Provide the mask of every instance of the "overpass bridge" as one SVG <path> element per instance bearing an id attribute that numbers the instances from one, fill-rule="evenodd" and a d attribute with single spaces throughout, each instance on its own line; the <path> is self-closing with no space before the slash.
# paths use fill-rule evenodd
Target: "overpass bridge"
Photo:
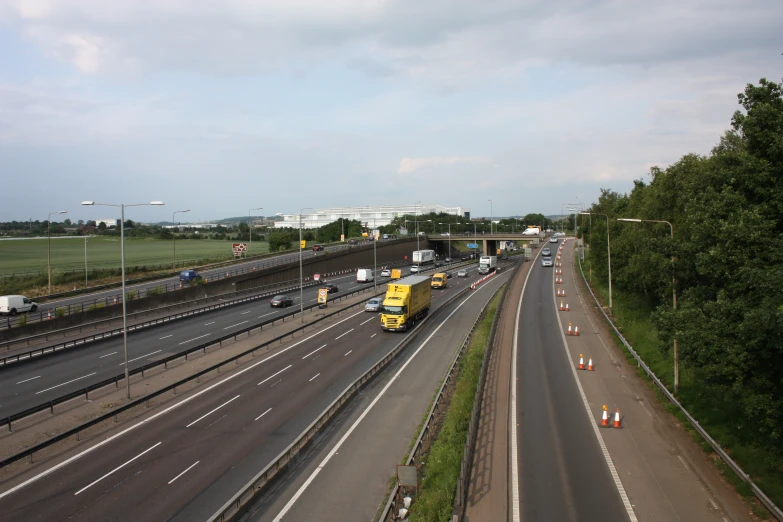
<path id="1" fill-rule="evenodd" d="M 543 234 L 539 235 L 525 235 L 521 233 L 514 233 L 498 232 L 489 234 L 460 234 L 442 235 L 438 234 L 422 236 L 422 241 L 425 236 L 429 247 L 436 251 L 440 255 L 447 255 L 449 249 L 448 245 L 449 241 L 459 241 L 479 245 L 475 250 L 479 250 L 485 253 L 496 253 L 502 241 L 513 241 L 517 246 L 524 247 L 531 245 L 534 247 L 545 241 L 547 237 Z"/>

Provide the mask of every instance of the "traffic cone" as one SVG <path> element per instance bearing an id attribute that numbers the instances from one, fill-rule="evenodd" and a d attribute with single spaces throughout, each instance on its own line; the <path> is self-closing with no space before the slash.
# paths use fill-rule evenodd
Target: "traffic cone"
<path id="1" fill-rule="evenodd" d="M 560 301 L 560 306 L 559 310 L 561 311 L 565 311 L 564 304 L 563 306 L 563 301 Z"/>
<path id="2" fill-rule="evenodd" d="M 613 426 L 615 428 L 621 428 L 621 421 L 620 417 L 619 408 L 617 408 L 616 411 L 614 419 Z"/>
<path id="3" fill-rule="evenodd" d="M 117 296 L 114 296 L 113 303 L 116 305 L 118 303 Z"/>
<path id="4" fill-rule="evenodd" d="M 564 289 L 562 289 L 561 296 L 562 297 L 566 297 L 566 294 Z"/>
<path id="5" fill-rule="evenodd" d="M 51 312 L 50 309 L 47 313 L 47 320 L 51 320 Z"/>
<path id="6" fill-rule="evenodd" d="M 592 359 L 593 358 L 589 357 L 587 369 L 589 371 L 594 371 L 594 369 Z"/>
<path id="7" fill-rule="evenodd" d="M 601 427 L 609 427 L 609 423 L 607 410 L 607 406 L 603 404 L 603 411 L 602 418 L 600 424 Z"/>
<path id="8" fill-rule="evenodd" d="M 583 354 L 580 354 L 580 358 L 578 368 L 580 370 L 584 370 L 585 368 L 583 357 Z"/>
<path id="9" fill-rule="evenodd" d="M 578 326 L 575 326 L 574 329 L 574 336 L 578 336 L 579 335 L 578 330 Z"/>
<path id="10" fill-rule="evenodd" d="M 566 303 L 565 307 L 565 311 L 570 311 L 569 305 Z"/>
<path id="11" fill-rule="evenodd" d="M 568 328 L 567 335 L 573 335 L 572 332 L 572 326 L 570 322 L 568 325 Z"/>

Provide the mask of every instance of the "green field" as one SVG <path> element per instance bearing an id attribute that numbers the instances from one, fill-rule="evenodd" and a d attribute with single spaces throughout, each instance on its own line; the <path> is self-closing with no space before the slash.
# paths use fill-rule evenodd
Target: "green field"
<path id="1" fill-rule="evenodd" d="M 47 239 L 27 240 L 0 240 L 0 275 L 47 272 Z M 126 263 L 127 267 L 172 264 L 172 241 L 147 238 L 139 239 L 126 239 Z M 232 240 L 176 240 L 176 257 L 178 262 L 221 258 L 230 259 Z M 84 239 L 53 239 L 51 241 L 51 264 L 53 270 L 59 269 L 65 272 L 84 269 Z M 88 237 L 87 242 L 87 257 L 88 269 L 120 267 L 120 239 L 113 237 Z M 266 253 L 268 249 L 268 242 L 253 241 L 253 254 Z"/>

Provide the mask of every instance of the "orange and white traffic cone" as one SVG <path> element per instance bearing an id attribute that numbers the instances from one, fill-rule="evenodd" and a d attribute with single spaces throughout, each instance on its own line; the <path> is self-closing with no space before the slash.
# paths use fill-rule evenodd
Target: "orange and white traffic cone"
<path id="1" fill-rule="evenodd" d="M 600 424 L 601 427 L 610 427 L 608 417 L 607 406 L 603 404 L 603 409 L 602 418 Z"/>
<path id="2" fill-rule="evenodd" d="M 561 302 L 560 300 L 560 305 L 559 310 L 561 311 L 565 311 L 564 305 L 562 300 Z"/>
<path id="3" fill-rule="evenodd" d="M 565 307 L 565 311 L 570 311 L 569 305 L 566 303 Z"/>
<path id="4" fill-rule="evenodd" d="M 568 325 L 568 328 L 567 335 L 573 335 L 572 332 L 572 326 L 570 322 Z"/>
<path id="5" fill-rule="evenodd" d="M 585 368 L 583 357 L 583 354 L 580 354 L 580 356 L 578 368 L 580 370 L 584 370 Z"/>
<path id="6" fill-rule="evenodd" d="M 114 296 L 113 301 L 114 304 L 116 305 L 118 303 L 117 296 Z"/>
<path id="7" fill-rule="evenodd" d="M 574 336 L 579 336 L 578 327 L 579 326 L 575 326 L 574 329 Z"/>
<path id="8" fill-rule="evenodd" d="M 51 320 L 51 311 L 49 311 L 51 310 L 47 311 L 47 320 Z"/>
<path id="9" fill-rule="evenodd" d="M 558 297 L 562 296 L 561 295 L 559 287 L 557 290 L 556 288 L 556 296 Z"/>
<path id="10" fill-rule="evenodd" d="M 620 417 L 619 408 L 617 408 L 616 411 L 614 419 L 613 426 L 615 428 L 621 428 L 621 421 Z"/>
<path id="11" fill-rule="evenodd" d="M 589 371 L 594 371 L 594 367 L 593 364 L 592 359 L 593 358 L 589 357 L 587 369 Z"/>

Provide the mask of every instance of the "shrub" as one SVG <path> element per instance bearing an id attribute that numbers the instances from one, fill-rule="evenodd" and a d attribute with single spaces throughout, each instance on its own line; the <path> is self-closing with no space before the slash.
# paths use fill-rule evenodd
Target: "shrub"
<path id="1" fill-rule="evenodd" d="M 155 287 L 151 288 L 147 291 L 148 296 L 155 296 L 164 293 L 163 289 L 160 285 Z"/>
<path id="2" fill-rule="evenodd" d="M 137 292 L 134 290 L 130 290 L 132 291 L 127 292 L 127 300 L 130 301 L 134 300 L 137 296 Z"/>
<path id="3" fill-rule="evenodd" d="M 67 309 L 66 307 L 59 307 L 57 308 L 56 309 L 56 317 L 62 317 L 66 315 Z"/>
<path id="4" fill-rule="evenodd" d="M 27 323 L 27 316 L 25 315 L 21 315 L 18 319 L 16 325 L 18 327 L 22 327 L 26 325 Z"/>

